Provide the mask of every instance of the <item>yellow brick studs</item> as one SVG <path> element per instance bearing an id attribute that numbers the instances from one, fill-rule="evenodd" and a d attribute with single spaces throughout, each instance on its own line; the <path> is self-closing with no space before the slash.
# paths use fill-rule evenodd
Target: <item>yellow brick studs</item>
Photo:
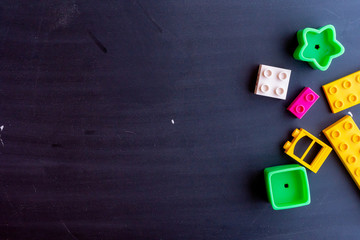
<path id="1" fill-rule="evenodd" d="M 315 137 L 305 130 L 303 129 L 295 129 L 292 134 L 293 138 L 294 139 L 290 142 L 288 141 L 284 144 L 283 148 L 285 149 L 285 153 L 315 173 L 317 173 L 317 172 L 332 150 L 333 149 Z M 295 148 L 296 144 L 304 137 L 309 137 L 312 141 L 311 143 L 301 157 L 296 156 L 294 153 Z M 310 151 L 314 146 L 315 143 L 320 145 L 321 147 L 320 151 L 317 154 L 310 164 L 304 161 L 305 158 Z"/>
<path id="2" fill-rule="evenodd" d="M 323 132 L 335 150 L 337 154 L 360 190 L 360 131 L 353 119 L 349 116 L 345 116 L 330 126 L 323 130 Z"/>
<path id="3" fill-rule="evenodd" d="M 360 103 L 360 71 L 354 73 L 344 77 L 322 86 L 330 107 L 333 113 L 336 113 L 340 111 L 344 110 Z"/>

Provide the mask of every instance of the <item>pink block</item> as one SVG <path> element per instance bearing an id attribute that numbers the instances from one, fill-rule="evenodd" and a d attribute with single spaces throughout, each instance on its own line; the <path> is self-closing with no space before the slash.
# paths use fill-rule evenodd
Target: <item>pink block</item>
<path id="1" fill-rule="evenodd" d="M 301 92 L 290 105 L 287 109 L 294 114 L 297 118 L 301 119 L 311 107 L 317 100 L 319 97 L 313 90 L 308 87 L 305 87 Z"/>

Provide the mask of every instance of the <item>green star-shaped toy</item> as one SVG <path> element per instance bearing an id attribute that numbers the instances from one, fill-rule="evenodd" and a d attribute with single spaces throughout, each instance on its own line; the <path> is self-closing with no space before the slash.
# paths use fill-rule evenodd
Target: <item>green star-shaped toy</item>
<path id="1" fill-rule="evenodd" d="M 297 37 L 299 44 L 294 53 L 293 56 L 295 59 L 308 62 L 312 68 L 317 69 L 323 71 L 327 70 L 331 63 L 332 59 L 341 56 L 345 50 L 343 46 L 340 42 L 336 40 L 336 33 L 335 29 L 333 25 L 327 25 L 318 29 L 310 28 L 306 28 L 297 32 Z"/>

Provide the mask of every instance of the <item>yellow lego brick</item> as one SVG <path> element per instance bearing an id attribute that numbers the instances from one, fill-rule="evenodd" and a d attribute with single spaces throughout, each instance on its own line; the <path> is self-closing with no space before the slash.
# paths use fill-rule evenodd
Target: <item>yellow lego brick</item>
<path id="1" fill-rule="evenodd" d="M 330 107 L 333 113 L 336 113 L 340 111 L 344 110 L 360 103 L 360 71 L 351 74 L 322 86 Z"/>
<path id="2" fill-rule="evenodd" d="M 360 190 L 360 130 L 356 124 L 350 116 L 345 116 L 330 126 L 323 130 L 323 132 L 335 150 L 338 156 Z"/>
<path id="3" fill-rule="evenodd" d="M 304 129 L 295 129 L 292 134 L 293 138 L 294 139 L 290 142 L 288 141 L 284 144 L 283 148 L 285 149 L 285 153 L 315 173 L 317 173 L 317 172 L 332 150 L 332 148 L 320 140 L 315 137 Z M 304 153 L 301 157 L 299 157 L 294 154 L 294 150 L 296 145 L 299 141 L 301 139 L 306 136 L 309 137 L 312 141 Z M 310 164 L 304 161 L 305 158 L 316 142 L 318 144 L 322 147 Z"/>

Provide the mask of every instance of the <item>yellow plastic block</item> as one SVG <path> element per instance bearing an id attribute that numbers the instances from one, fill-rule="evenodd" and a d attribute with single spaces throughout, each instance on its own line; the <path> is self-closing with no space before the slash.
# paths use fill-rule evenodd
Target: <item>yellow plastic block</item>
<path id="1" fill-rule="evenodd" d="M 335 150 L 338 156 L 339 157 L 360 190 L 360 130 L 356 124 L 350 116 L 345 116 L 330 126 L 323 130 L 323 132 Z"/>
<path id="2" fill-rule="evenodd" d="M 288 141 L 284 144 L 283 148 L 285 149 L 285 153 L 315 173 L 317 173 L 317 172 L 332 150 L 332 148 L 321 141 L 305 130 L 303 129 L 295 129 L 292 134 L 293 138 L 294 139 L 290 142 Z M 312 141 L 304 153 L 301 157 L 299 157 L 294 154 L 294 150 L 296 145 L 299 141 L 301 139 L 306 136 L 309 137 Z M 314 145 L 315 143 L 319 144 L 322 147 L 310 164 L 304 161 L 304 160 L 306 156 Z"/>
<path id="3" fill-rule="evenodd" d="M 340 111 L 344 110 L 360 103 L 360 71 L 354 73 L 334 81 L 322 86 L 323 89 L 331 109 L 334 114 Z"/>

